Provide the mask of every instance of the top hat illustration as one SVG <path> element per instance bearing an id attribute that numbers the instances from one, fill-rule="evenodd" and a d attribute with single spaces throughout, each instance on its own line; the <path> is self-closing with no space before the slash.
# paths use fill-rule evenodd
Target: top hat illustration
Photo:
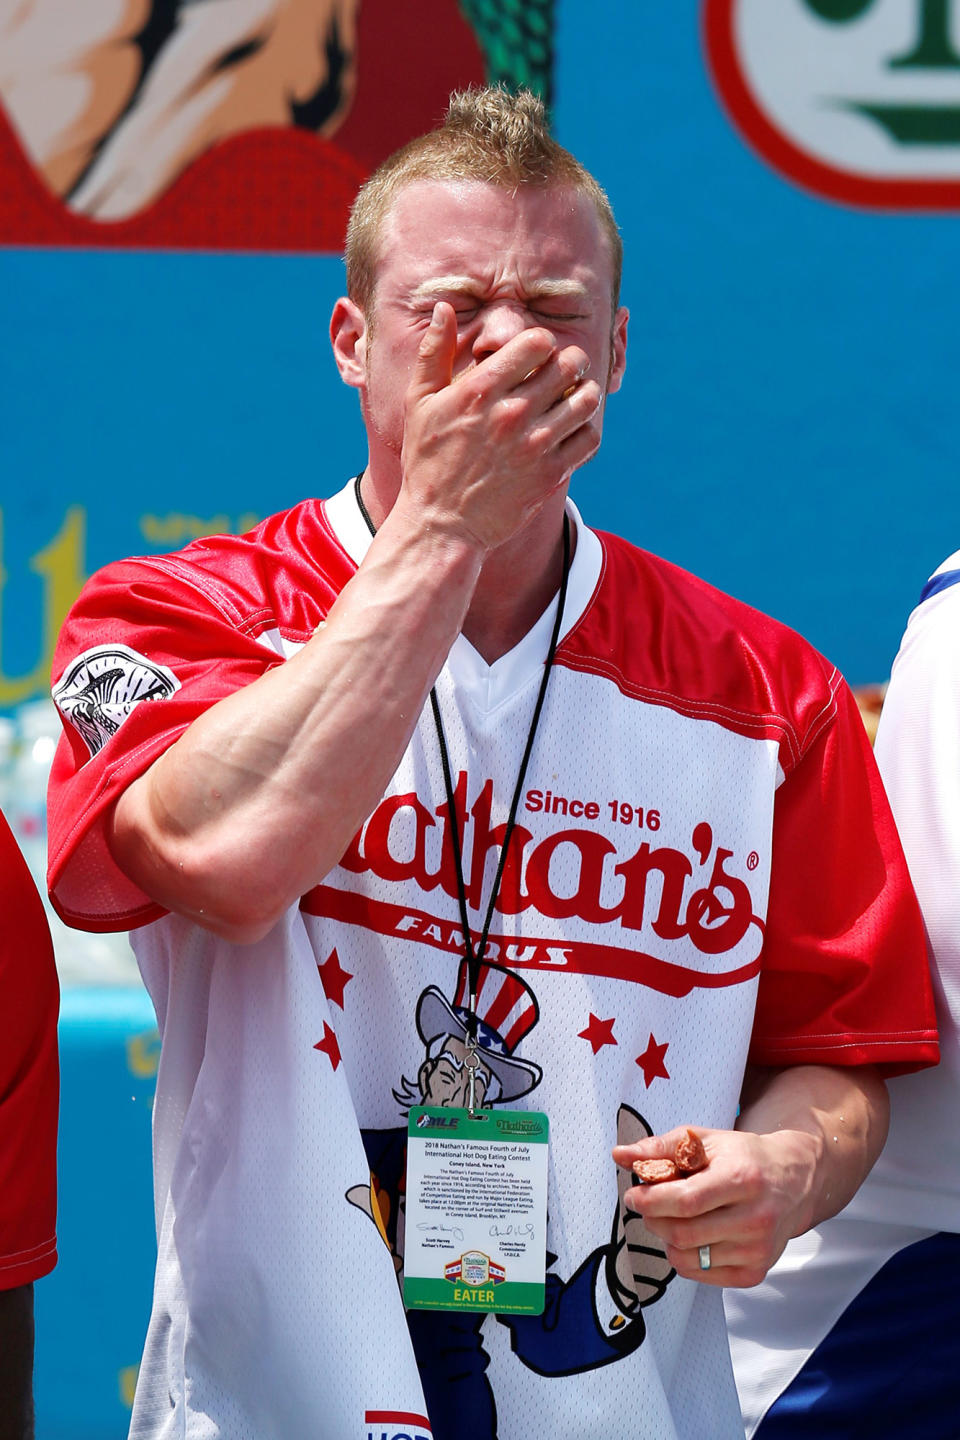
<path id="1" fill-rule="evenodd" d="M 527 1093 L 538 1085 L 542 1076 L 542 1069 L 532 1062 L 519 1058 L 513 1053 L 520 1041 L 539 1020 L 539 1008 L 533 991 L 517 974 L 494 965 L 480 965 L 476 996 L 476 1016 L 471 1018 L 468 965 L 465 959 L 460 962 L 456 992 L 452 1006 L 439 989 L 431 986 L 422 992 L 417 1006 L 416 1021 L 419 1034 L 427 1047 L 441 1035 L 452 1034 L 466 1041 L 472 1018 L 476 1020 L 477 1045 L 484 1063 L 496 1076 L 501 1086 L 500 1100 L 509 1101 Z"/>

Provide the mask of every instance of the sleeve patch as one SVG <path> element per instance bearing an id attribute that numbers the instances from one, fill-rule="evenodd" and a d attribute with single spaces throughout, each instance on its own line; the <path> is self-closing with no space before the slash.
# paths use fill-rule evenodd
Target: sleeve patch
<path id="1" fill-rule="evenodd" d="M 52 691 L 53 698 L 62 716 L 78 733 L 93 756 L 98 753 L 129 716 L 135 706 L 143 701 L 167 698 L 180 688 L 180 683 L 170 670 L 122 644 L 116 643 L 94 647 L 86 651 L 68 665 Z"/>

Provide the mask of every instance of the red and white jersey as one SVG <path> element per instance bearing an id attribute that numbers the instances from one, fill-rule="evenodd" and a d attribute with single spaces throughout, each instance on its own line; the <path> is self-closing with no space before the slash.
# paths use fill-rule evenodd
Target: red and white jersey
<path id="1" fill-rule="evenodd" d="M 430 1350 L 432 1414 L 470 1371 L 453 1412 L 492 1392 L 491 1440 L 525 1440 L 532 1416 L 556 1440 L 616 1434 L 641 1397 L 646 1440 L 740 1433 L 719 1291 L 674 1278 L 648 1286 L 642 1310 L 616 1283 L 624 1237 L 611 1144 L 685 1123 L 731 1127 L 745 1063 L 880 1063 L 890 1074 L 934 1062 L 937 1051 L 920 921 L 889 812 L 854 704 L 836 671 L 794 634 L 656 558 L 586 528 L 570 506 L 578 537 L 559 644 L 492 922 L 478 1003 L 487 1103 L 547 1110 L 551 1120 L 548 1315 L 542 1322 L 477 1322 L 448 1366 L 440 1345 Z M 438 739 L 429 705 L 385 794 L 337 865 L 259 945 L 238 948 L 160 910 L 114 866 L 103 835 L 108 808 L 200 712 L 306 643 L 366 553 L 369 537 L 350 486 L 328 502 L 307 502 L 244 536 L 200 540 L 179 555 L 121 562 L 91 580 L 61 635 L 53 691 L 66 723 L 51 782 L 50 890 L 63 918 L 86 928 L 138 927 L 132 940 L 164 1034 L 155 1116 L 159 1281 L 132 1433 L 203 1436 L 359 1435 L 372 1414 L 419 1413 L 430 1435 L 395 1280 L 403 1253 L 402 1141 L 406 1109 L 429 1093 L 464 1022 L 461 924 Z M 471 929 L 481 926 L 555 614 L 552 605 L 516 648 L 489 667 L 461 635 L 435 685 L 451 763 Z"/>
<path id="2" fill-rule="evenodd" d="M 28 867 L 4 818 L 0 814 L 0 901 L 3 918 L 0 933 L 0 1291 L 25 1285 L 51 1272 L 57 1261 L 56 1216 L 56 1155 L 59 1085 L 57 1034 L 59 991 L 49 928 L 43 906 Z"/>

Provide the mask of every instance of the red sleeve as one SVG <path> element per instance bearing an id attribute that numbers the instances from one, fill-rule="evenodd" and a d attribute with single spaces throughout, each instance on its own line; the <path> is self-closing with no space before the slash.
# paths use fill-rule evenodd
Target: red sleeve
<path id="1" fill-rule="evenodd" d="M 765 943 L 750 1059 L 768 1067 L 804 1063 L 839 1065 L 877 1064 L 888 1077 L 938 1062 L 937 1031 L 923 925 L 890 809 L 856 704 L 846 686 L 839 687 L 837 716 L 812 744 L 780 786 L 775 803 L 772 870 Z"/>
<path id="2" fill-rule="evenodd" d="M 49 929 L 40 897 L 8 826 L 0 815 L 0 903 L 4 920 L 0 932 L 0 1291 L 28 1284 L 53 1270 L 57 1260 L 56 1219 L 56 1150 L 59 1090 L 57 1036 L 59 992 Z"/>
<path id="3" fill-rule="evenodd" d="M 120 562 L 93 576 L 70 613 L 59 638 L 53 669 L 53 693 L 65 728 L 51 770 L 48 800 L 48 881 L 53 905 L 65 921 L 77 928 L 97 931 L 135 928 L 164 914 L 115 864 L 105 838 L 105 820 L 124 788 L 146 771 L 200 713 L 281 661 L 281 654 L 256 638 L 272 623 L 262 601 L 184 563 L 178 556 Z"/>

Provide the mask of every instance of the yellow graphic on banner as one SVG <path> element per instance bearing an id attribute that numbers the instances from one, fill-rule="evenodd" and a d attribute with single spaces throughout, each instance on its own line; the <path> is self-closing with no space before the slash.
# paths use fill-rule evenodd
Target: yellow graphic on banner
<path id="1" fill-rule="evenodd" d="M 173 512 L 165 516 L 148 513 L 140 518 L 140 529 L 145 539 L 152 545 L 172 546 L 182 544 L 194 539 L 216 534 L 232 533 L 241 534 L 254 527 L 261 517 L 251 512 L 239 514 L 234 521 L 225 513 L 216 514 L 208 518 L 179 512 Z"/>
<path id="2" fill-rule="evenodd" d="M 121 1368 L 118 1373 L 118 1387 L 121 1403 L 128 1409 L 132 1409 L 139 1370 L 139 1364 Z"/>
<path id="3" fill-rule="evenodd" d="M 3 513 L 0 509 L 0 708 L 15 706 L 49 690 L 50 671 L 57 636 L 67 613 L 86 579 L 85 562 L 86 510 L 80 506 L 71 506 L 67 511 L 61 528 L 53 540 L 29 558 L 29 568 L 41 577 L 43 589 L 40 630 L 41 638 L 40 654 L 33 669 L 21 676 L 12 676 L 5 671 L 3 664 L 2 637 L 4 633 L 4 594 L 9 577 L 3 563 Z"/>
<path id="4" fill-rule="evenodd" d="M 127 1062 L 130 1073 L 138 1078 L 145 1079 L 155 1078 L 158 1071 L 161 1048 L 160 1034 L 155 1026 L 145 1031 L 129 1036 L 126 1041 Z"/>
<path id="5" fill-rule="evenodd" d="M 38 617 L 6 616 L 4 606 L 10 574 L 4 562 L 4 511 L 0 507 L 0 712 L 49 693 L 51 670 L 57 637 L 68 612 L 87 579 L 86 564 L 87 508 L 78 505 L 67 508 L 60 528 L 52 540 L 26 559 L 28 568 L 43 581 Z M 153 549 L 173 549 L 196 538 L 217 533 L 243 533 L 258 524 L 261 517 L 253 512 L 242 512 L 233 517 L 223 512 L 206 517 L 177 512 L 161 516 L 149 513 L 140 516 L 140 530 Z M 5 625 L 14 624 L 19 633 L 39 633 L 39 652 L 33 667 L 18 675 L 9 673 L 4 664 L 3 634 Z"/>

